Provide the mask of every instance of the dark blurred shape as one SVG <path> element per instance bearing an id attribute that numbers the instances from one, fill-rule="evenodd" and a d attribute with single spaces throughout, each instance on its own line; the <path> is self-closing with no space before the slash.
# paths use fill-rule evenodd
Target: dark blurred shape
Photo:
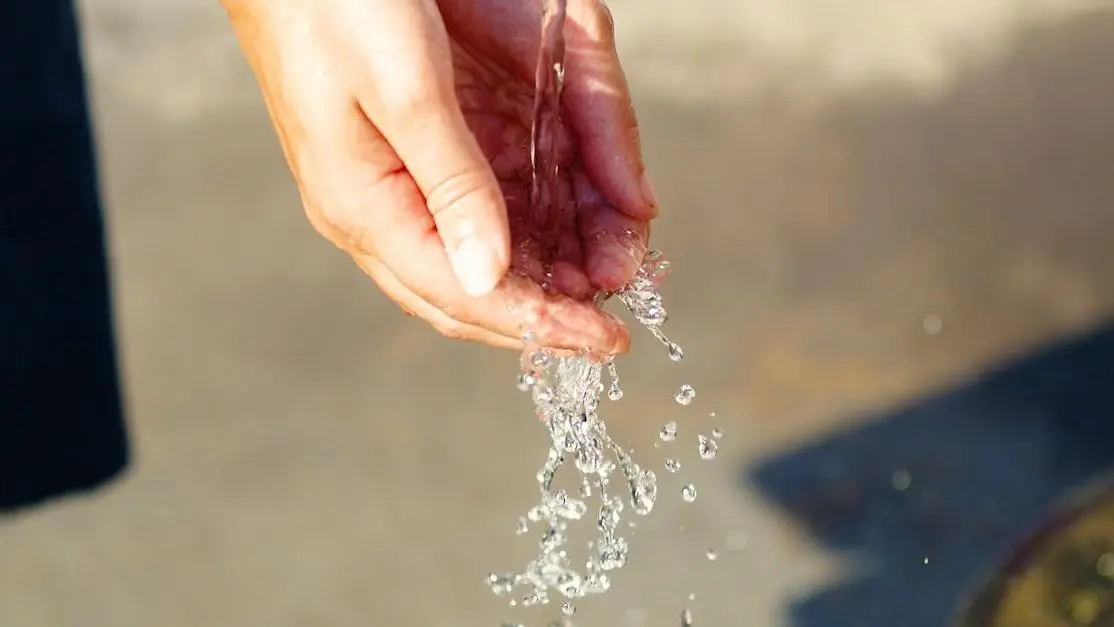
<path id="1" fill-rule="evenodd" d="M 75 13 L 70 0 L 8 0 L 0 4 L 0 510 L 27 506 L 53 497 L 98 486 L 124 469 L 129 457 L 118 383 L 104 239 Z"/>
<path id="2" fill-rule="evenodd" d="M 745 472 L 758 491 L 789 511 L 825 549 L 844 554 L 862 564 L 862 574 L 792 603 L 789 625 L 796 627 L 938 627 L 948 624 L 968 589 L 1022 538 L 1047 518 L 1057 500 L 1114 466 L 1114 326 L 1027 356 L 955 389 L 868 420 L 865 426 L 775 458 Z M 1108 528 L 1108 538 L 1114 542 L 1114 522 Z"/>
<path id="3" fill-rule="evenodd" d="M 1048 520 L 1045 525 L 1020 544 L 1008 561 L 983 585 L 962 614 L 957 627 L 1008 627 L 1030 625 L 1053 627 L 1109 627 L 1114 624 L 1114 484 L 1107 478 L 1079 494 Z"/>

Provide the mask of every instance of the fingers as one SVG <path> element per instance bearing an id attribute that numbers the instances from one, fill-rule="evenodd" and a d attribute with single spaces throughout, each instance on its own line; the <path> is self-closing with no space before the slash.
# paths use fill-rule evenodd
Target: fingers
<path id="1" fill-rule="evenodd" d="M 485 327 L 455 319 L 411 291 L 383 264 L 370 256 L 354 256 L 357 263 L 380 287 L 390 297 L 407 311 L 424 319 L 440 333 L 449 338 L 478 342 L 502 348 L 521 350 L 526 346 L 522 340 L 524 329 L 516 326 L 513 335 L 493 331 Z M 619 341 L 609 345 L 591 344 L 587 345 L 578 340 L 573 342 L 554 342 L 553 338 L 558 337 L 551 324 L 546 324 L 541 320 L 528 325 L 538 344 L 569 354 L 588 350 L 592 353 L 609 355 L 628 351 L 630 338 L 624 332 L 619 334 Z M 524 307 L 530 307 L 523 298 L 510 295 L 505 297 L 513 306 L 516 300 Z M 511 311 L 512 316 L 520 313 Z M 603 346 L 603 351 L 596 346 Z"/>
<path id="2" fill-rule="evenodd" d="M 512 347 L 526 324 L 541 346 L 606 354 L 624 352 L 630 344 L 623 324 L 587 303 L 543 292 L 536 283 L 505 277 L 497 292 L 491 292 L 509 257 L 503 201 L 470 134 L 446 93 L 448 54 L 413 53 L 413 49 L 444 42 L 427 14 L 431 1 L 355 0 L 341 3 L 326 25 L 297 14 L 291 18 L 249 27 L 290 29 L 277 34 L 265 32 L 245 48 L 258 51 L 252 58 L 287 157 L 314 226 L 353 257 L 401 303 L 449 335 Z M 459 280 L 450 261 L 470 236 L 485 236 L 496 241 L 504 260 L 491 265 L 498 270 L 482 281 Z M 390 128 L 397 151 L 367 117 L 370 110 Z M 401 34 L 409 41 L 384 41 Z M 368 78 L 368 66 L 380 74 Z M 486 296 L 472 297 L 470 293 L 488 291 Z M 372 29 L 377 37 L 363 36 Z"/>
<path id="3" fill-rule="evenodd" d="M 580 155 L 595 184 L 613 204 L 630 217 L 642 220 L 653 219 L 659 212 L 659 202 L 645 170 L 640 143 L 637 118 L 634 111 L 628 86 L 615 46 L 613 17 L 602 0 L 568 0 L 568 19 L 572 26 L 567 31 L 565 102 L 569 119 L 580 139 Z"/>
<path id="4" fill-rule="evenodd" d="M 376 28 L 380 40 L 373 42 L 374 50 L 391 50 L 391 55 L 368 52 L 368 88 L 359 94 L 360 103 L 404 163 L 424 199 L 456 277 L 467 294 L 480 297 L 491 292 L 508 269 L 510 261 L 510 241 L 505 204 L 495 175 L 463 116 L 454 89 L 450 45 L 436 5 L 431 2 L 382 3 L 398 7 L 387 12 L 387 19 L 397 12 L 397 28 Z"/>
<path id="5" fill-rule="evenodd" d="M 502 348 L 523 350 L 524 344 L 521 338 L 503 335 L 478 326 L 458 321 L 450 317 L 405 287 L 387 267 L 370 256 L 365 255 L 354 257 L 358 264 L 379 286 L 387 295 L 405 310 L 424 319 L 440 333 L 447 337 L 478 342 Z"/>
<path id="6" fill-rule="evenodd" d="M 347 124 L 345 133 L 312 133 L 318 142 L 332 137 L 333 143 L 312 152 L 329 154 L 328 177 L 308 197 L 326 199 L 312 204 L 311 214 L 319 214 L 332 236 L 390 296 L 448 336 L 482 342 L 507 348 L 521 348 L 520 338 L 525 328 L 530 328 L 541 346 L 578 351 L 587 349 L 602 354 L 618 354 L 629 349 L 629 334 L 620 322 L 586 302 L 578 302 L 561 295 L 544 293 L 536 283 L 513 276 L 505 277 L 498 290 L 483 297 L 471 297 L 456 280 L 430 216 L 423 204 L 422 195 L 382 136 L 361 116 L 362 124 Z"/>
<path id="7" fill-rule="evenodd" d="M 496 293 L 491 290 L 509 266 L 510 247 L 504 196 L 460 110 L 453 87 L 446 36 L 435 10 L 399 21 L 399 28 L 376 28 L 384 36 L 363 54 L 365 77 L 358 98 L 369 120 L 362 131 L 347 133 L 353 165 L 340 170 L 353 177 L 349 187 L 363 191 L 363 197 L 353 203 L 366 209 L 350 212 L 346 227 L 394 276 L 399 283 L 449 319 L 482 328 L 504 337 L 519 337 L 525 323 L 543 346 L 612 354 L 625 351 L 630 342 L 624 325 L 587 302 L 578 302 L 558 294 L 543 293 L 538 285 L 507 276 Z M 430 312 L 429 318 L 434 325 L 444 325 L 444 319 Z M 385 158 L 383 147 L 394 149 L 393 158 Z M 377 54 L 376 50 L 392 50 L 389 59 Z M 428 309 L 412 306 L 420 316 Z"/>
<path id="8" fill-rule="evenodd" d="M 513 346 L 506 338 L 520 338 L 525 324 L 541 346 L 577 351 L 587 349 L 603 354 L 623 353 L 629 346 L 629 335 L 621 323 L 586 302 L 578 302 L 561 295 L 544 293 L 536 283 L 508 275 L 498 290 L 481 297 L 470 296 L 456 278 L 421 191 L 385 138 L 360 111 L 349 111 L 344 114 L 305 120 L 307 141 L 316 145 L 304 151 L 321 177 L 304 179 L 310 212 L 319 216 L 323 231 L 347 251 L 400 302 L 450 336 L 487 342 L 499 346 Z M 377 267 L 390 268 L 390 278 L 385 278 Z"/>
<path id="9" fill-rule="evenodd" d="M 646 255 L 650 226 L 650 222 L 636 220 L 610 207 L 590 214 L 580 223 L 581 233 L 585 243 L 585 267 L 588 278 L 603 291 L 619 290 L 633 278 Z"/>
<path id="10" fill-rule="evenodd" d="M 573 176 L 573 186 L 577 202 L 579 235 L 583 243 L 584 268 L 588 279 L 602 291 L 613 291 L 627 284 L 634 276 L 645 257 L 648 245 L 650 226 L 649 221 L 635 219 L 614 208 L 592 184 L 587 175 L 578 173 Z"/>

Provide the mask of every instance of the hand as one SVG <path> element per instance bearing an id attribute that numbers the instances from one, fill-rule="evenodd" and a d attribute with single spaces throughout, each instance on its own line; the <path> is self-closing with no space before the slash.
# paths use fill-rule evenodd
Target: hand
<path id="1" fill-rule="evenodd" d="M 521 349 L 524 324 L 540 346 L 611 354 L 627 350 L 630 336 L 620 322 L 591 304 L 593 293 L 617 289 L 632 277 L 642 259 L 657 203 L 644 176 L 633 109 L 615 50 L 610 16 L 599 0 L 569 0 L 566 82 L 557 146 L 562 172 L 552 214 L 543 220 L 532 214 L 529 197 L 531 171 L 529 145 L 541 8 L 538 0 L 225 0 L 225 5 L 258 80 L 313 227 L 349 254 L 401 308 L 425 319 L 445 335 Z"/>

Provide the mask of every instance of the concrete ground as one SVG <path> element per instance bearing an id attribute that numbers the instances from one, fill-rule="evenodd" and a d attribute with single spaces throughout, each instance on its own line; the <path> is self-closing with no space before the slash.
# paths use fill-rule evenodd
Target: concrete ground
<path id="1" fill-rule="evenodd" d="M 664 476 L 659 508 L 634 531 L 632 560 L 609 595 L 581 604 L 579 625 L 673 626 L 687 603 L 700 626 L 931 627 L 944 624 L 973 582 L 1066 491 L 1104 472 L 1114 458 L 1114 329 L 1114 210 L 1114 4 L 1081 0 L 941 0 L 917 3 L 817 0 L 803 2 L 616 0 L 612 1 L 665 214 L 654 234 L 677 268 L 666 289 L 671 333 L 687 350 L 683 365 L 672 365 L 645 334 L 621 365 L 627 397 L 606 409 L 610 426 L 645 465 L 659 468 L 664 452 L 651 446 L 662 422 L 680 420 L 683 473 Z M 179 0 L 101 0 L 83 5 L 111 227 L 121 339 L 137 461 L 114 488 L 0 522 L 0 624 L 4 627 L 300 627 L 493 625 L 554 617 L 510 611 L 481 583 L 486 572 L 519 565 L 532 553 L 528 540 L 514 536 L 515 519 L 530 503 L 546 440 L 513 383 L 514 355 L 441 340 L 419 322 L 406 318 L 306 224 L 252 82 L 215 4 Z M 694 438 L 715 424 L 728 432 L 714 462 L 697 459 Z M 683 410 L 668 400 L 681 382 L 697 388 L 697 402 Z M 690 480 L 700 489 L 693 505 L 674 495 Z"/>

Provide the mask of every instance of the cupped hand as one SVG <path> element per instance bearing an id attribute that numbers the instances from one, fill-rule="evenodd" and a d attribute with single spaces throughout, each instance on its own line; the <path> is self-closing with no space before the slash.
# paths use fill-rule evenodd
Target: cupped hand
<path id="1" fill-rule="evenodd" d="M 560 173 L 549 206 L 539 214 L 530 204 L 530 137 L 541 14 L 540 0 L 224 0 L 258 80 L 313 227 L 349 254 L 405 311 L 420 316 L 445 335 L 520 349 L 524 327 L 544 346 L 609 354 L 626 350 L 630 338 L 621 323 L 592 304 L 594 293 L 618 289 L 633 276 L 644 253 L 657 202 L 645 176 L 630 97 L 615 50 L 610 15 L 599 0 L 569 0 L 564 97 L 555 148 Z"/>

